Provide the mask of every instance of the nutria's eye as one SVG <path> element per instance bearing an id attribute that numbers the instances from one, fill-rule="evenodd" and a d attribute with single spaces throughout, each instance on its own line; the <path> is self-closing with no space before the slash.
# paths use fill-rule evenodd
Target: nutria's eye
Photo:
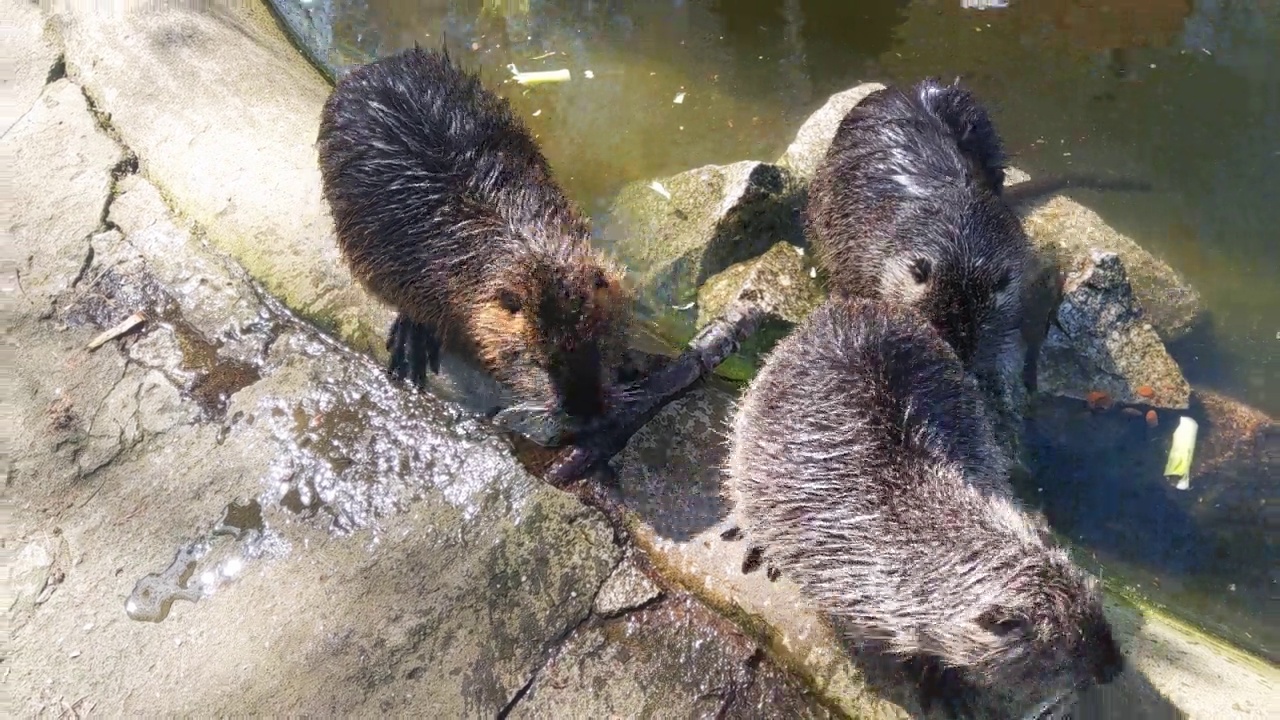
<path id="1" fill-rule="evenodd" d="M 1004 637 L 1016 632 L 1027 634 L 1030 629 L 1029 621 L 1025 618 L 1018 616 L 1011 616 L 1002 612 L 993 611 L 985 612 L 977 621 L 988 631 L 997 636 Z"/>
<path id="2" fill-rule="evenodd" d="M 1009 288 L 1012 283 L 1013 277 L 1012 272 L 1005 272 L 998 280 L 995 286 L 996 292 L 1002 292 Z"/>
<path id="3" fill-rule="evenodd" d="M 913 278 L 917 283 L 922 284 L 926 283 L 929 279 L 931 272 L 931 263 L 928 259 L 922 258 L 918 258 L 911 263 L 910 270 Z"/>
<path id="4" fill-rule="evenodd" d="M 594 280 L 594 285 L 596 289 L 603 289 L 609 286 L 609 282 L 607 275 L 601 270 L 597 270 Z"/>
<path id="5" fill-rule="evenodd" d="M 516 294 L 509 290 L 504 290 L 499 293 L 498 300 L 499 305 L 505 310 L 513 314 L 518 313 L 521 309 L 521 304 L 520 299 Z"/>

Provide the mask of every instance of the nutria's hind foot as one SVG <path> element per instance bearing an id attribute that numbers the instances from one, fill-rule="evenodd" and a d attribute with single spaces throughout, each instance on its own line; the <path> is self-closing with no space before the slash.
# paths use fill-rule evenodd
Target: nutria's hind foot
<path id="1" fill-rule="evenodd" d="M 427 371 L 438 375 L 439 369 L 441 347 L 438 335 L 433 326 L 413 321 L 403 314 L 399 314 L 393 323 L 388 336 L 386 347 L 391 356 L 387 368 L 392 378 L 398 381 L 407 381 L 418 390 L 425 390 Z"/>
<path id="2" fill-rule="evenodd" d="M 720 539 L 727 542 L 735 542 L 743 538 L 744 536 L 740 528 L 736 526 L 732 526 L 720 533 Z"/>

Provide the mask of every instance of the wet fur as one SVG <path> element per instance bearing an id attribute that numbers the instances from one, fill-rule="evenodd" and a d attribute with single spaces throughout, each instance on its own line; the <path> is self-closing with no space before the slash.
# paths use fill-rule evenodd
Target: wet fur
<path id="1" fill-rule="evenodd" d="M 871 94 L 846 114 L 811 185 L 806 213 L 806 231 L 835 292 L 855 297 L 878 298 L 914 306 L 939 328 L 967 368 L 995 377 L 1002 363 L 1016 362 L 1009 353 L 1018 349 L 1022 333 L 1024 284 L 1035 255 L 1018 219 L 1003 199 L 1005 159 L 1000 140 L 987 113 L 963 86 L 928 79 L 904 91 L 893 86 Z"/>
<path id="2" fill-rule="evenodd" d="M 1094 583 L 1055 546 L 1040 516 L 1023 510 L 1005 479 L 1006 461 L 996 443 L 982 401 L 952 349 L 920 314 L 909 308 L 876 301 L 831 298 L 774 348 L 742 399 L 733 423 L 724 489 L 737 529 L 725 533 L 726 540 L 741 535 L 747 548 L 794 581 L 859 642 L 877 643 L 895 655 L 949 669 L 994 698 L 1015 717 L 1046 701 L 1074 699 L 1073 689 L 1095 682 L 1109 682 L 1123 667 Z"/>
<path id="3" fill-rule="evenodd" d="M 388 339 L 392 373 L 422 386 L 428 369 L 438 373 L 441 347 L 467 351 L 512 392 L 515 402 L 578 417 L 599 416 L 612 400 L 613 371 L 621 361 L 631 304 L 620 269 L 590 247 L 590 225 L 565 196 L 531 134 L 506 101 L 484 88 L 478 77 L 456 66 L 445 52 L 414 48 L 352 70 L 340 79 L 324 107 L 317 141 L 324 196 L 335 220 L 339 245 L 353 273 L 368 291 L 400 311 Z"/>

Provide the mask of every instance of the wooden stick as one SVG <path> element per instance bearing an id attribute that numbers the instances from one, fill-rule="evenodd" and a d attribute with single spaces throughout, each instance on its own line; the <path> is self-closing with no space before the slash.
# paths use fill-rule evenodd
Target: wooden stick
<path id="1" fill-rule="evenodd" d="M 666 406 L 685 395 L 698 382 L 739 349 L 741 343 L 755 332 L 767 313 L 766 304 L 761 302 L 762 294 L 746 286 L 722 316 L 718 317 L 702 329 L 689 343 L 688 348 L 674 361 L 656 372 L 645 381 L 644 390 L 634 401 L 624 406 L 598 430 L 588 435 L 578 444 L 565 449 L 548 469 L 546 479 L 556 485 L 569 484 L 586 476 L 623 450 L 633 435 Z"/>

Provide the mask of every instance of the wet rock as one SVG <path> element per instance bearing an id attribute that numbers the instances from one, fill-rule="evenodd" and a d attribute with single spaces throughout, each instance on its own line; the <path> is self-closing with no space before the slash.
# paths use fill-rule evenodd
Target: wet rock
<path id="1" fill-rule="evenodd" d="M 827 718 L 833 715 L 815 697 L 776 669 L 772 662 L 756 654 L 754 644 L 729 624 L 688 598 L 682 598 L 578 631 L 541 673 L 510 718 L 629 717 Z M 678 665 L 667 662 L 670 657 L 682 658 Z"/>
<path id="2" fill-rule="evenodd" d="M 6 103 L 0 109 L 0 136 L 4 135 L 22 115 L 28 111 L 39 96 L 45 84 L 56 77 L 61 69 L 58 62 L 60 52 L 56 41 L 45 32 L 45 18 L 38 5 L 30 2 L 10 1 L 0 6 L 0 56 L 5 58 Z"/>
<path id="3" fill-rule="evenodd" d="M 1092 251 L 1098 250 L 1118 254 L 1124 266 L 1138 304 L 1145 310 L 1151 324 L 1165 342 L 1177 339 L 1191 330 L 1202 314 L 1202 304 L 1198 293 L 1170 266 L 1109 226 L 1097 213 L 1066 197 L 1055 196 L 1041 203 L 1029 204 L 1020 208 L 1025 229 L 1037 248 L 1065 269 L 1076 267 L 1087 259 Z"/>
<path id="4" fill-rule="evenodd" d="M 758 256 L 779 240 L 799 241 L 796 210 L 786 194 L 787 172 L 776 166 L 749 160 L 724 166 L 707 165 L 660 181 L 669 199 L 646 183 L 629 184 L 620 192 L 612 208 L 610 234 L 616 254 L 627 263 L 645 299 L 659 305 L 679 305 L 692 300 L 705 280 L 734 264 Z"/>
<path id="5" fill-rule="evenodd" d="M 800 322 L 821 302 L 826 294 L 816 277 L 816 271 L 802 247 L 786 242 L 778 242 L 759 257 L 736 264 L 711 277 L 699 288 L 697 308 L 698 314 L 697 325 L 703 326 L 720 315 L 748 282 L 757 287 L 770 288 L 776 301 L 769 305 L 776 319 L 792 324 Z"/>
<path id="6" fill-rule="evenodd" d="M 701 328 L 721 314 L 747 285 L 765 293 L 762 304 L 767 308 L 766 315 L 755 333 L 743 342 L 738 352 L 716 370 L 720 376 L 742 381 L 749 380 L 764 354 L 825 298 L 825 293 L 803 248 L 787 242 L 778 242 L 761 256 L 735 264 L 707 280 L 698 291 L 696 325 Z"/>
<path id="7" fill-rule="evenodd" d="M 1197 389 L 1193 397 L 1193 414 L 1200 426 L 1190 480 L 1202 524 L 1226 538 L 1222 545 L 1233 544 L 1240 548 L 1233 564 L 1251 566 L 1253 576 L 1247 584 L 1243 576 L 1238 581 L 1241 586 L 1275 587 L 1275 558 L 1280 550 L 1280 541 L 1274 530 L 1277 499 L 1280 495 L 1280 423 L 1267 414 L 1242 402 L 1210 391 Z M 1267 633 L 1255 629 L 1258 642 L 1275 647 L 1280 640 L 1280 631 L 1273 629 Z M 1246 557 L 1255 561 L 1246 564 Z"/>
<path id="8" fill-rule="evenodd" d="M 840 124 L 847 113 L 867 96 L 885 86 L 878 83 L 865 83 L 833 95 L 802 124 L 791 144 L 776 163 L 791 170 L 795 177 L 806 183 L 811 179 L 825 156 Z"/>
<path id="9" fill-rule="evenodd" d="M 1114 402 L 1174 409 L 1188 408 L 1190 388 L 1175 361 L 1171 358 L 1129 285 L 1125 266 L 1116 253 L 1093 251 L 1088 263 L 1068 276 L 1058 312 L 1042 347 L 1038 373 L 1040 389 L 1048 394 L 1085 400 L 1093 393 L 1103 393 Z"/>
<path id="10" fill-rule="evenodd" d="M 594 603 L 594 612 L 604 617 L 611 617 L 642 606 L 660 597 L 661 591 L 654 582 L 629 559 L 624 559 L 601 587 Z"/>

